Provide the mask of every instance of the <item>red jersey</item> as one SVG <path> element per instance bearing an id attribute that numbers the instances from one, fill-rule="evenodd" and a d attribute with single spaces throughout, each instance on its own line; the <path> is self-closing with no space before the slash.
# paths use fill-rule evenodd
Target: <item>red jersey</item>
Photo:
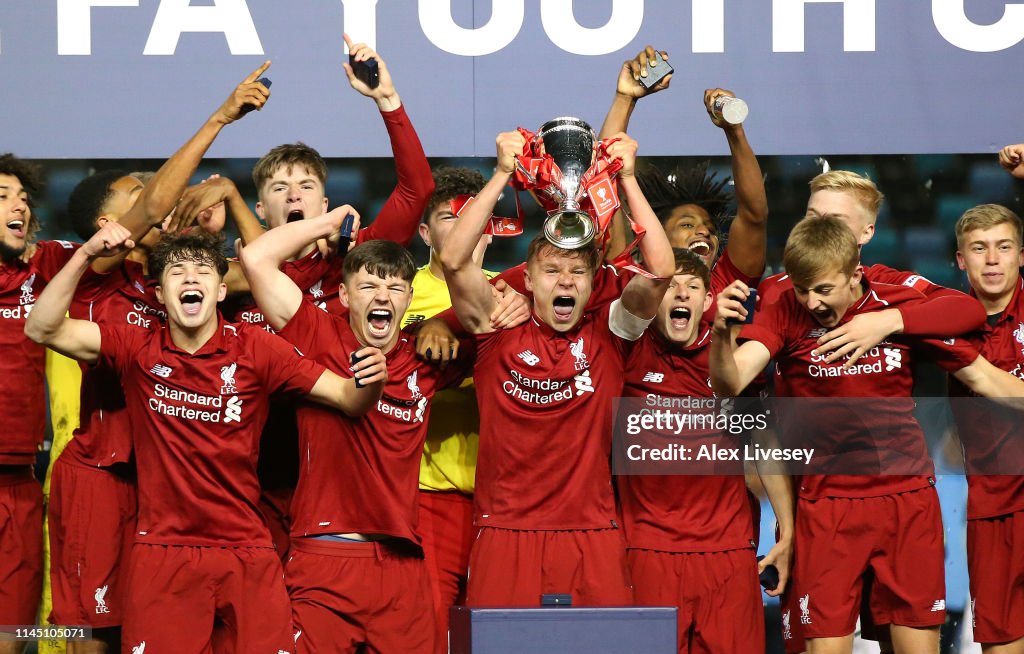
<path id="1" fill-rule="evenodd" d="M 615 526 L 616 515 L 609 462 L 612 435 L 613 401 L 622 390 L 625 358 L 630 343 L 614 335 L 609 328 L 609 306 L 600 311 L 588 313 L 569 332 L 557 332 L 535 317 L 516 328 L 478 335 L 474 378 L 482 421 L 475 490 L 475 525 L 510 529 L 555 530 L 606 528 Z"/>
<path id="2" fill-rule="evenodd" d="M 752 547 L 751 534 L 752 515 L 741 461 L 737 463 L 737 475 L 621 475 L 616 478 L 629 548 L 674 552 L 715 552 Z M 710 385 L 708 360 L 711 331 L 707 326 L 692 346 L 684 348 L 667 340 L 653 328 L 648 329 L 632 349 L 627 361 L 624 397 L 645 398 L 650 406 L 659 406 L 664 398 L 713 397 Z M 739 439 L 718 432 L 711 441 L 722 447 L 741 448 Z"/>
<path id="3" fill-rule="evenodd" d="M 120 375 L 133 428 L 133 441 L 138 469 L 139 509 L 136 542 L 148 544 L 203 546 L 251 546 L 272 547 L 271 537 L 258 507 L 260 489 L 255 470 L 260 432 L 266 419 L 269 393 L 281 392 L 308 393 L 323 373 L 323 367 L 302 357 L 286 342 L 249 325 L 235 325 L 221 321 L 213 337 L 194 355 L 175 347 L 166 326 L 153 333 L 126 325 L 101 325 L 101 363 L 113 367 Z"/>
<path id="4" fill-rule="evenodd" d="M 1021 471 L 1024 461 L 1024 442 L 1021 438 L 1020 414 L 1010 409 L 999 408 L 987 401 L 979 399 L 957 379 L 951 377 L 949 387 L 953 412 L 964 451 L 968 485 L 968 519 L 990 518 L 1024 510 L 1024 475 L 998 475 L 999 470 Z M 967 339 L 995 366 L 1024 380 L 1024 278 L 1019 278 L 1010 302 L 992 324 L 986 323 L 979 332 L 968 335 Z"/>
<path id="5" fill-rule="evenodd" d="M 25 320 L 46 285 L 68 261 L 79 245 L 63 241 L 42 241 L 35 244 L 37 249 L 28 264 L 19 260 L 0 263 L 0 379 L 4 383 L 3 401 L 0 405 L 0 465 L 15 465 L 32 464 L 43 440 L 47 415 L 45 381 L 45 347 L 31 341 L 24 333 Z"/>
<path id="6" fill-rule="evenodd" d="M 301 405 L 298 410 L 300 449 L 300 476 L 291 507 L 293 537 L 337 533 L 384 534 L 420 543 L 417 527 L 418 475 L 432 395 L 438 390 L 461 381 L 465 370 L 454 364 L 443 370 L 418 359 L 412 339 L 403 333 L 395 347 L 386 355 L 389 380 L 375 409 L 358 418 L 311 405 Z M 280 334 L 307 355 L 343 377 L 352 378 L 350 355 L 363 347 L 357 339 L 346 319 L 322 311 L 305 301 Z"/>
<path id="7" fill-rule="evenodd" d="M 131 425 L 118 373 L 108 366 L 81 364 L 82 376 L 79 426 L 62 454 L 86 466 L 108 466 L 129 461 L 132 449 Z M 107 274 L 98 274 L 89 269 L 78 284 L 69 312 L 70 318 L 90 321 L 106 325 L 123 325 L 146 333 L 160 328 L 166 319 L 165 307 L 156 299 L 154 282 L 146 278 L 141 264 L 126 259 L 117 269 Z"/>
<path id="8" fill-rule="evenodd" d="M 931 484 L 932 469 L 922 430 L 913 416 L 913 360 L 921 352 L 951 372 L 971 364 L 978 352 L 963 340 L 942 341 L 891 337 L 863 355 L 849 371 L 841 369 L 845 359 L 827 365 L 823 356 L 810 354 L 817 346 L 817 339 L 828 330 L 820 326 L 790 290 L 756 312 L 753 324 L 743 327 L 739 338 L 761 342 L 776 362 L 776 396 L 836 399 L 799 406 L 789 403 L 788 414 L 799 408 L 801 415 L 787 419 L 787 411 L 780 407 L 779 418 L 786 444 L 814 447 L 818 465 L 839 453 L 842 473 L 890 469 L 921 468 L 921 474 L 905 475 L 849 474 L 803 475 L 799 495 L 812 500 L 824 497 L 873 497 L 918 489 Z M 864 277 L 864 295 L 846 312 L 840 324 L 846 323 L 856 315 L 921 301 L 924 296 L 910 287 L 871 283 Z M 846 398 L 883 398 L 858 407 Z"/>
<path id="9" fill-rule="evenodd" d="M 900 271 L 881 264 L 863 266 L 864 277 L 875 283 L 904 286 L 915 289 L 930 300 L 926 303 L 917 303 L 899 308 L 905 325 L 902 334 L 943 337 L 963 334 L 978 328 L 985 321 L 985 312 L 980 303 L 969 295 L 933 283 L 924 277 L 912 272 Z M 786 273 L 779 273 L 763 279 L 758 287 L 757 310 L 775 301 L 792 288 L 792 281 Z"/>

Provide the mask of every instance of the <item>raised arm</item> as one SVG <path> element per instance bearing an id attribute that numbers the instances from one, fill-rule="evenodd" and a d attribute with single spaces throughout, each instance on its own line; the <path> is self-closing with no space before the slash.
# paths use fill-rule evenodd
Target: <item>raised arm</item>
<path id="1" fill-rule="evenodd" d="M 410 245 L 417 231 L 419 223 L 434 188 L 433 176 L 420 141 L 395 88 L 389 69 L 380 55 L 362 43 L 354 44 L 346 33 L 344 37 L 350 53 L 358 61 L 377 60 L 380 84 L 372 89 L 356 77 L 350 65 L 343 64 L 350 85 L 361 94 L 374 100 L 380 111 L 389 135 L 398 182 L 372 224 L 360 231 L 356 240 L 360 242 L 377 239 L 392 240 L 406 247 Z"/>
<path id="2" fill-rule="evenodd" d="M 615 134 L 628 131 L 629 120 L 638 99 L 668 88 L 673 75 L 668 75 L 649 90 L 638 81 L 647 75 L 649 62 L 653 62 L 657 55 L 653 47 L 648 46 L 634 58 L 625 61 L 619 71 L 614 99 L 605 119 L 600 132 L 600 139 L 610 138 Z M 669 54 L 665 51 L 661 51 L 661 57 L 667 60 Z"/>
<path id="3" fill-rule="evenodd" d="M 250 105 L 259 111 L 271 94 L 264 85 L 256 81 L 271 65 L 268 60 L 243 80 L 221 106 L 212 114 L 198 131 L 173 155 L 165 162 L 147 184 L 133 206 L 119 221 L 128 229 L 133 241 L 137 241 L 151 228 L 162 223 L 177 203 L 195 169 L 223 127 L 237 120 L 247 113 L 243 108 Z M 120 264 L 120 258 L 99 259 L 93 266 L 99 273 L 108 271 Z"/>
<path id="4" fill-rule="evenodd" d="M 1006 145 L 999 153 L 999 161 L 1000 165 L 1018 179 L 1024 179 L 1024 144 Z"/>
<path id="5" fill-rule="evenodd" d="M 76 320 L 66 317 L 76 288 L 81 277 L 96 257 L 109 257 L 130 250 L 134 245 L 129 232 L 125 227 L 115 222 L 107 222 L 93 237 L 74 253 L 68 262 L 47 285 L 35 304 L 25 323 L 25 333 L 28 338 L 66 356 L 92 364 L 98 359 L 101 345 L 101 335 L 98 325 L 90 321 Z"/>
<path id="6" fill-rule="evenodd" d="M 763 344 L 756 341 L 748 341 L 738 346 L 736 342 L 734 328 L 727 322 L 731 319 L 740 321 L 747 315 L 742 303 L 749 295 L 749 289 L 742 281 L 735 281 L 718 295 L 711 347 L 709 351 L 709 364 L 712 388 L 715 394 L 720 397 L 734 397 L 740 394 L 770 362 L 770 352 Z"/>
<path id="7" fill-rule="evenodd" d="M 608 147 L 609 156 L 620 159 L 624 165 L 619 172 L 619 186 L 625 197 L 635 222 L 647 232 L 640 242 L 639 247 L 646 269 L 656 278 L 652 279 L 639 275 L 633 277 L 624 289 L 621 297 L 622 307 L 634 316 L 646 320 L 654 317 L 675 271 L 675 261 L 671 245 L 657 217 L 641 191 L 634 174 L 637 148 L 637 142 L 621 132 L 615 136 L 619 139 Z"/>
<path id="8" fill-rule="evenodd" d="M 482 271 L 481 263 L 473 256 L 502 191 L 509 181 L 515 167 L 516 155 L 522 152 L 525 145 L 525 138 L 518 132 L 504 132 L 496 137 L 497 163 L 495 173 L 474 200 L 465 207 L 445 238 L 440 258 L 449 289 L 453 307 L 462 325 L 472 334 L 494 332 L 490 318 L 497 304 L 489 283 Z"/>
<path id="9" fill-rule="evenodd" d="M 288 323 L 298 310 L 302 301 L 302 290 L 280 269 L 281 265 L 317 239 L 326 238 L 339 229 L 345 216 L 350 214 L 357 215 L 350 205 L 343 205 L 322 216 L 288 223 L 267 232 L 239 251 L 240 260 L 249 282 L 252 295 L 272 328 L 279 331 Z"/>
<path id="10" fill-rule="evenodd" d="M 732 125 L 713 113 L 714 100 L 720 96 L 735 97 L 731 91 L 718 88 L 706 90 L 704 94 L 705 107 L 712 122 L 724 131 L 730 149 L 732 173 L 737 203 L 736 215 L 730 226 L 726 249 L 730 259 L 741 272 L 752 277 L 758 277 L 764 272 L 766 256 L 768 205 L 763 176 L 756 157 L 748 141 L 742 124 Z"/>
<path id="11" fill-rule="evenodd" d="M 381 397 L 387 376 L 385 355 L 378 349 L 366 346 L 354 353 L 363 359 L 353 366 L 354 378 L 343 378 L 329 370 L 325 370 L 308 395 L 310 400 L 336 409 L 352 417 L 364 415 L 374 408 Z"/>

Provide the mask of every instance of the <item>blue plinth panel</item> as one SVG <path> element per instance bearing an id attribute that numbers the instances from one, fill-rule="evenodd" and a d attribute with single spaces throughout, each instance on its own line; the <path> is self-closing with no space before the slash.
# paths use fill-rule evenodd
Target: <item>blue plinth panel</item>
<path id="1" fill-rule="evenodd" d="M 450 611 L 450 653 L 455 654 L 673 654 L 677 651 L 677 609 L 671 607 L 492 609 L 452 607 Z"/>

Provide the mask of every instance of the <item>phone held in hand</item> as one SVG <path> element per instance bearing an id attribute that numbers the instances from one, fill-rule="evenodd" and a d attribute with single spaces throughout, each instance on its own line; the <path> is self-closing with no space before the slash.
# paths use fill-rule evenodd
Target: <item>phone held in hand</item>
<path id="1" fill-rule="evenodd" d="M 248 113 L 252 111 L 256 108 L 255 105 L 249 104 L 247 103 L 242 106 L 240 112 L 243 116 Z M 268 91 L 272 84 L 270 79 L 266 77 L 263 77 L 256 80 L 268 89 Z"/>
<path id="2" fill-rule="evenodd" d="M 754 316 L 757 298 L 757 293 L 756 289 L 750 289 L 748 297 L 742 303 L 747 312 L 746 318 L 743 320 L 731 319 L 727 320 L 727 324 L 732 325 L 751 324 Z"/>
<path id="3" fill-rule="evenodd" d="M 776 566 L 770 564 L 765 567 L 765 569 L 759 573 L 759 581 L 761 585 L 765 590 L 772 591 L 777 589 L 780 580 L 778 570 Z M 765 558 L 763 555 L 757 557 L 758 562 Z"/>
<path id="4" fill-rule="evenodd" d="M 641 76 L 638 81 L 648 90 L 657 84 L 665 77 L 674 72 L 673 67 L 662 57 L 660 53 L 656 53 L 655 59 L 647 63 L 647 77 Z"/>
<path id="5" fill-rule="evenodd" d="M 346 215 L 342 222 L 339 233 L 338 246 L 338 251 L 342 253 L 347 252 L 352 240 L 354 227 L 354 215 L 350 213 L 351 214 Z"/>
<path id="6" fill-rule="evenodd" d="M 354 366 L 365 358 L 365 356 L 359 356 L 354 351 L 350 356 L 351 365 Z M 353 377 L 356 388 L 362 388 L 365 386 L 361 382 L 356 373 L 354 373 Z"/>
<path id="7" fill-rule="evenodd" d="M 371 89 L 375 89 L 379 84 L 379 77 L 378 62 L 373 58 L 362 61 L 356 61 L 355 57 L 349 54 L 349 62 L 356 77 Z"/>

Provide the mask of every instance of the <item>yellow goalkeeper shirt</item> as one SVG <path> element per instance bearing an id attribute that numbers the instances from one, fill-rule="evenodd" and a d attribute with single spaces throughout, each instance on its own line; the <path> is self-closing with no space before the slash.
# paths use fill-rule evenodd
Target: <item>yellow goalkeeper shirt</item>
<path id="1" fill-rule="evenodd" d="M 423 456 L 421 460 L 419 483 L 421 489 L 440 491 L 456 490 L 469 494 L 473 494 L 479 439 L 479 414 L 472 379 L 468 377 L 459 388 L 440 391 L 433 397 Z M 402 321 L 402 327 L 430 318 L 450 308 L 451 302 L 446 283 L 434 275 L 428 265 L 419 269 L 413 281 L 413 299 Z M 497 273 L 484 271 L 489 279 Z"/>

